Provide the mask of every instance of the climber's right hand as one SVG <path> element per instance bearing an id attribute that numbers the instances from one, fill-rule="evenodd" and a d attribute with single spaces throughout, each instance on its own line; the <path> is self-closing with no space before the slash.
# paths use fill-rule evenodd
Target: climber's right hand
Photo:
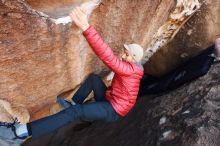
<path id="1" fill-rule="evenodd" d="M 69 14 L 73 22 L 80 28 L 84 31 L 90 26 L 88 22 L 87 14 L 79 7 L 77 7 Z"/>

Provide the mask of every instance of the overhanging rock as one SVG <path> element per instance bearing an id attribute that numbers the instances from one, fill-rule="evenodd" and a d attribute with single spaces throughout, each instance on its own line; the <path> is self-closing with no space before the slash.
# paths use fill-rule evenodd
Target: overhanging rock
<path id="1" fill-rule="evenodd" d="M 0 0 L 0 68 L 1 72 L 0 77 L 0 99 L 14 105 L 15 103 L 20 105 L 30 112 L 31 120 L 36 119 L 53 114 L 51 105 L 55 103 L 57 95 L 75 89 L 89 73 L 93 72 L 100 73 L 105 73 L 109 71 L 99 59 L 98 59 L 91 50 L 81 34 L 81 31 L 74 25 L 57 25 L 50 19 L 66 16 L 74 5 L 78 5 L 81 1 L 73 0 L 62 1 L 54 0 L 49 0 L 41 1 L 29 0 L 25 1 L 21 0 Z M 121 54 L 123 43 L 140 43 L 145 49 L 151 41 L 154 34 L 167 20 L 170 13 L 175 7 L 175 1 L 166 0 L 162 1 L 145 1 L 133 0 L 129 3 L 127 0 L 113 1 L 103 0 L 99 6 L 90 17 L 90 22 L 100 33 L 106 41 L 113 49 L 116 54 Z M 217 0 L 211 2 L 207 0 L 198 13 L 192 17 L 186 25 L 174 39 L 170 44 L 168 48 L 162 49 L 154 55 L 150 61 L 145 66 L 145 72 L 158 75 L 169 70 L 187 58 L 179 57 L 184 53 L 190 56 L 198 53 L 201 48 L 206 48 L 219 34 L 219 1 Z M 16 117 L 16 114 L 8 116 Z"/>

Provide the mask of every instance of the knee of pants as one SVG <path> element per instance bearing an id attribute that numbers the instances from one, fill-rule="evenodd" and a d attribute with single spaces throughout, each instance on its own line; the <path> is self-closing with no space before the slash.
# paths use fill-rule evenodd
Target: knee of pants
<path id="1" fill-rule="evenodd" d="M 66 109 L 65 110 L 65 114 L 68 115 L 69 119 L 72 121 L 81 119 L 82 114 L 83 116 L 82 105 L 78 104 L 76 105 L 74 105 Z"/>
<path id="2" fill-rule="evenodd" d="M 100 78 L 97 74 L 93 73 L 91 73 L 88 78 L 91 79 L 95 79 Z"/>

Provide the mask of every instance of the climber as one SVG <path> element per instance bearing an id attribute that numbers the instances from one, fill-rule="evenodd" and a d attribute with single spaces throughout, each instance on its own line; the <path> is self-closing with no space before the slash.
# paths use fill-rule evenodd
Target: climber
<path id="1" fill-rule="evenodd" d="M 116 73 L 111 87 L 107 88 L 99 77 L 93 74 L 88 77 L 73 97 L 71 102 L 65 101 L 62 97 L 58 97 L 58 101 L 64 108 L 64 110 L 56 114 L 27 124 L 5 123 L 0 123 L 0 125 L 8 127 L 9 130 L 13 131 L 17 138 L 24 138 L 31 135 L 35 138 L 50 132 L 77 119 L 88 121 L 102 120 L 103 121 L 115 121 L 127 114 L 135 102 L 140 79 L 143 74 L 142 68 L 137 58 L 138 54 L 143 54 L 141 47 L 133 44 L 125 45 L 125 52 L 122 57 L 124 61 L 122 61 L 114 56 L 111 50 L 103 41 L 93 27 L 88 24 L 86 17 L 78 7 L 70 15 L 74 22 L 83 30 L 83 34 L 99 58 L 112 70 Z M 164 91 L 159 85 L 166 85 L 166 89 L 184 82 L 205 73 L 213 62 L 219 61 L 220 55 L 220 37 L 215 42 L 215 47 L 212 46 L 205 50 L 200 54 L 194 57 L 164 77 L 158 79 L 152 78 L 142 79 L 143 83 L 141 86 L 141 94 L 144 95 L 144 92 L 149 92 L 158 89 L 157 92 Z M 82 104 L 85 98 L 93 89 L 96 101 L 95 103 Z M 194 74 L 190 74 L 198 69 L 201 72 Z M 130 88 L 134 83 L 133 81 L 136 81 L 134 88 Z M 129 74 L 133 71 L 132 77 Z M 128 81 L 132 78 L 132 83 Z M 149 80 L 151 86 L 147 83 Z M 75 101 L 76 105 L 72 105 Z M 146 87 L 144 83 L 148 84 Z M 190 68 L 191 65 L 194 68 Z M 128 92 L 132 90 L 132 93 Z M 129 101 L 126 99 L 129 98 Z"/>
<path id="2" fill-rule="evenodd" d="M 58 97 L 58 102 L 62 105 L 64 109 L 60 112 L 54 115 L 31 122 L 27 124 L 9 124 L 5 123 L 6 126 L 11 127 L 14 133 L 17 138 L 24 138 L 31 135 L 35 138 L 53 131 L 56 129 L 61 127 L 76 120 L 80 120 L 92 122 L 97 120 L 106 122 L 117 121 L 121 117 L 125 117 L 135 104 L 139 89 L 140 81 L 144 74 L 142 64 L 141 66 L 140 62 L 143 56 L 143 49 L 139 44 L 134 44 L 124 45 L 124 53 L 122 56 L 122 60 L 115 56 L 112 50 L 104 41 L 98 33 L 93 26 L 89 25 L 86 14 L 78 7 L 70 13 L 70 16 L 76 25 L 83 30 L 83 34 L 84 36 L 95 53 L 104 63 L 108 67 L 113 71 L 114 71 L 115 75 L 111 86 L 107 88 L 99 76 L 92 74 L 87 78 L 75 94 L 72 99 L 76 104 L 74 105 L 66 101 L 61 97 Z M 94 91 L 95 99 L 97 101 L 90 103 L 82 103 L 92 90 Z"/>

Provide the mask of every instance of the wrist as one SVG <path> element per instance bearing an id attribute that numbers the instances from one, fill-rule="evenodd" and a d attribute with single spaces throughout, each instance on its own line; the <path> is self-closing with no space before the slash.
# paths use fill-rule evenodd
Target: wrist
<path id="1" fill-rule="evenodd" d="M 87 24 L 83 26 L 82 29 L 84 31 L 88 29 L 90 25 L 88 24 Z"/>

